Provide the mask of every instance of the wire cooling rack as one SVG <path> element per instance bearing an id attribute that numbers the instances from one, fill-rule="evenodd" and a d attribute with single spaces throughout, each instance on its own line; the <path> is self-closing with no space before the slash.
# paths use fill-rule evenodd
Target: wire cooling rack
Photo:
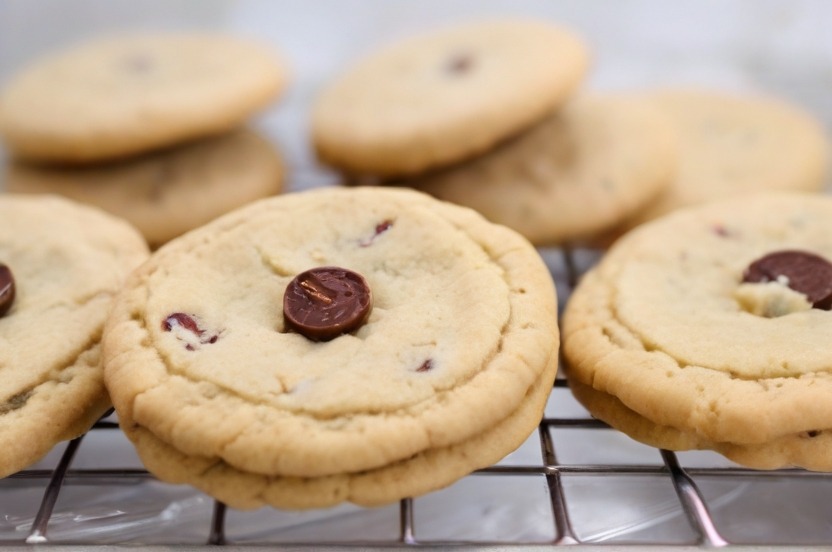
<path id="1" fill-rule="evenodd" d="M 676 452 L 658 451 L 655 462 L 640 461 L 648 447 L 638 445 L 588 415 L 550 415 L 547 411 L 527 445 L 537 449 L 536 460 L 514 463 L 511 458 L 465 478 L 476 488 L 487 486 L 486 480 L 509 486 L 493 494 L 490 505 L 483 505 L 479 496 L 466 502 L 465 493 L 453 488 L 415 499 L 406 499 L 386 510 L 387 536 L 340 539 L 328 536 L 327 527 L 333 521 L 325 517 L 300 522 L 310 528 L 302 539 L 262 531 L 240 538 L 229 536 L 228 519 L 232 515 L 244 520 L 255 513 L 234 512 L 194 491 L 204 505 L 205 520 L 197 522 L 196 539 L 178 541 L 175 534 L 164 539 L 151 538 L 156 520 L 194 525 L 193 517 L 179 520 L 188 506 L 149 520 L 151 528 L 144 538 L 107 530 L 107 524 L 120 524 L 121 504 L 112 504 L 96 530 L 73 536 L 71 531 L 52 538 L 50 528 L 55 524 L 80 523 L 98 514 L 85 511 L 85 504 L 59 499 L 73 487 L 91 487 L 97 495 L 123 487 L 140 497 L 148 485 L 165 486 L 142 468 L 72 467 L 73 460 L 90 436 L 119 437 L 118 423 L 105 416 L 88 434 L 68 443 L 53 469 L 27 469 L 0 482 L 0 520 L 16 525 L 16 537 L 0 536 L 0 546 L 24 549 L 33 545 L 57 545 L 80 550 L 96 544 L 106 547 L 150 542 L 159 548 L 193 549 L 221 545 L 233 550 L 239 545 L 286 549 L 336 550 L 345 547 L 379 550 L 394 548 L 447 548 L 490 550 L 542 550 L 571 545 L 582 549 L 639 550 L 648 545 L 672 546 L 676 549 L 702 549 L 752 545 L 753 549 L 803 550 L 832 543 L 832 509 L 825 499 L 832 489 L 829 475 L 799 470 L 757 471 L 736 466 L 723 459 L 712 465 L 685 466 Z M 516 489 L 520 481 L 540 481 L 544 500 L 535 517 L 536 531 L 513 530 L 496 536 L 484 526 L 511 527 L 529 513 L 500 509 L 517 495 L 507 496 L 505 489 Z M 559 250 L 547 258 L 563 299 L 589 263 L 571 250 Z M 559 450 L 583 442 L 592 443 L 597 436 L 613 437 L 613 441 L 596 440 L 593 446 L 605 446 L 608 457 L 623 457 L 622 461 L 567 463 L 559 459 Z M 8 513 L 15 488 L 43 494 L 29 522 Z M 424 529 L 417 513 L 425 500 L 427 511 L 436 508 L 443 518 L 453 516 L 453 510 L 467 512 L 462 521 L 447 520 L 439 534 Z M 623 528 L 614 524 L 616 504 L 646 491 L 650 501 L 632 504 L 639 515 Z M 567 382 L 559 376 L 551 393 L 558 403 L 569 395 Z M 594 533 L 582 527 L 587 519 L 607 521 L 606 528 Z M 761 506 L 750 521 L 736 516 L 737 510 L 749 510 L 749 503 Z M 656 508 L 655 487 L 663 487 L 674 499 L 661 498 L 661 508 Z M 590 488 L 601 496 L 596 503 L 587 503 Z M 716 481 L 716 492 L 702 492 L 703 484 L 713 486 Z M 355 507 L 353 512 L 375 512 Z M 631 447 L 641 447 L 633 457 Z M 430 515 L 422 516 L 430 527 Z"/>

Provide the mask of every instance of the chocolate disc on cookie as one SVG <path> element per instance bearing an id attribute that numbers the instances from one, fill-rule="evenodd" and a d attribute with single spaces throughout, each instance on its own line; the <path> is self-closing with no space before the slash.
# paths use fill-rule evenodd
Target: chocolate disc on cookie
<path id="1" fill-rule="evenodd" d="M 743 275 L 743 281 L 751 283 L 781 281 L 790 288 L 805 295 L 814 308 L 826 310 L 832 309 L 832 264 L 820 256 L 804 251 L 787 250 L 771 253 L 753 262 L 746 270 Z"/>
<path id="2" fill-rule="evenodd" d="M 349 270 L 337 267 L 318 267 L 304 272 L 295 277 L 288 285 L 284 294 L 283 311 L 286 324 L 305 337 L 317 341 L 325 341 L 359 328 L 369 317 L 372 307 L 372 294 L 367 282 L 361 275 Z"/>

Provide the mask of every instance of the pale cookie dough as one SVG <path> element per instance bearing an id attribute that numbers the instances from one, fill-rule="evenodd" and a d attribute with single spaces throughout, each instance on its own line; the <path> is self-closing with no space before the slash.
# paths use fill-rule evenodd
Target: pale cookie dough
<path id="1" fill-rule="evenodd" d="M 179 34 L 169 33 L 101 38 L 42 59 L 12 79 L 0 95 L 0 134 L 15 157 L 29 160 L 72 163 L 90 162 L 127 156 L 205 136 L 218 134 L 236 127 L 274 100 L 286 83 L 285 69 L 272 51 L 258 44 L 218 34 Z"/>
<path id="2" fill-rule="evenodd" d="M 801 250 L 832 260 L 832 197 L 781 193 L 734 199 L 681 211 L 639 228 L 620 240 L 593 270 L 585 275 L 568 303 L 562 325 L 567 372 L 576 394 L 595 415 L 639 440 L 670 449 L 712 448 L 748 466 L 766 468 L 793 465 L 819 470 L 832 470 L 827 434 L 832 432 L 832 350 L 825 344 L 832 327 L 832 311 L 806 307 L 783 282 L 742 283 L 747 266 L 774 251 Z M 779 305 L 772 313 L 764 309 L 770 304 Z M 748 286 L 758 286 L 759 293 L 749 293 Z M 775 299 L 779 285 L 783 295 Z"/>
<path id="3" fill-rule="evenodd" d="M 413 174 L 468 158 L 523 130 L 562 104 L 576 89 L 587 70 L 588 55 L 585 43 L 570 31 L 546 22 L 507 19 L 466 24 L 418 36 L 392 46 L 358 63 L 323 91 L 314 108 L 312 119 L 312 134 L 317 153 L 323 161 L 349 173 L 388 176 Z"/>
<path id="4" fill-rule="evenodd" d="M 43 167 L 17 162 L 9 164 L 6 177 L 7 191 L 18 193 L 51 193 L 99 207 L 127 220 L 140 230 L 152 247 L 156 247 L 185 232 L 202 225 L 227 212 L 251 202 L 281 192 L 285 172 L 281 160 L 274 148 L 267 140 L 250 131 L 236 131 L 231 133 L 123 161 L 92 167 Z"/>
<path id="5" fill-rule="evenodd" d="M 823 188 L 827 174 L 829 143 L 820 124 L 804 111 L 781 100 L 766 97 L 733 95 L 702 91 L 667 90 L 653 95 L 656 105 L 670 118 L 679 135 L 679 168 L 677 176 L 667 190 L 641 212 L 625 223 L 629 229 L 681 207 L 695 205 L 729 196 L 771 191 L 818 191 Z"/>
<path id="6" fill-rule="evenodd" d="M 517 410 L 481 433 L 453 445 L 423 451 L 411 457 L 388 465 L 358 473 L 324 476 L 316 478 L 272 477 L 240 471 L 215 458 L 190 457 L 161 441 L 151 433 L 138 426 L 124 428 L 135 444 L 143 463 L 156 475 L 169 482 L 191 484 L 230 506 L 239 509 L 252 509 L 265 505 L 289 509 L 303 509 L 329 507 L 345 501 L 365 506 L 379 506 L 407 497 L 418 496 L 446 486 L 476 469 L 488 467 L 522 444 L 532 429 L 540 422 L 557 368 L 557 358 L 553 355 L 544 373 L 520 403 Z"/>
<path id="7" fill-rule="evenodd" d="M 35 463 L 60 441 L 76 437 L 88 429 L 110 405 L 104 386 L 99 344 L 105 320 L 114 296 L 121 286 L 127 273 L 147 257 L 147 247 L 139 233 L 122 221 L 95 209 L 75 204 L 60 198 L 7 195 L 0 196 L 0 263 L 10 267 L 15 283 L 15 296 L 9 311 L 0 317 L 0 476 L 4 477 Z"/>
<path id="8" fill-rule="evenodd" d="M 487 222 L 476 213 L 412 191 L 375 188 L 330 188 L 260 200 L 163 246 L 127 283 L 108 322 L 104 349 L 107 386 L 126 432 L 137 425 L 188 456 L 220 459 L 238 470 L 255 474 L 312 477 L 360 472 L 402 461 L 426 450 L 449 447 L 483 433 L 516 410 L 550 364 L 558 345 L 554 284 L 533 246 L 511 230 Z M 374 307 L 365 326 L 327 342 L 315 342 L 285 328 L 282 312 L 283 292 L 295 275 L 318 266 L 338 266 L 360 273 L 371 286 Z"/>
<path id="9" fill-rule="evenodd" d="M 645 101 L 630 97 L 609 95 L 578 98 L 519 137 L 476 159 L 443 172 L 403 183 L 442 199 L 474 208 L 490 220 L 513 228 L 538 245 L 551 245 L 592 237 L 618 224 L 655 197 L 667 187 L 675 175 L 677 160 L 675 133 L 662 113 Z"/>

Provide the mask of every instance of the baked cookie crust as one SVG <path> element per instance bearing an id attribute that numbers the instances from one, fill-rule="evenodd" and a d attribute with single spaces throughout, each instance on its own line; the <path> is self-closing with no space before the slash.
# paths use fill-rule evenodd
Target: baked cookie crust
<path id="1" fill-rule="evenodd" d="M 285 168 L 282 160 L 272 144 L 254 132 L 242 130 L 126 160 L 88 167 L 46 167 L 12 161 L 7 169 L 5 184 L 8 191 L 14 193 L 55 194 L 101 208 L 130 222 L 143 234 L 150 245 L 155 248 L 191 229 L 207 223 L 223 214 L 253 201 L 279 193 L 283 189 Z"/>
<path id="2" fill-rule="evenodd" d="M 87 163 L 125 157 L 202 137 L 219 134 L 241 125 L 251 116 L 274 100 L 286 84 L 286 68 L 272 51 L 259 44 L 217 34 L 159 33 L 101 38 L 54 54 L 36 62 L 11 80 L 0 95 L 0 134 L 15 157 L 31 161 L 62 163 Z"/>
<path id="3" fill-rule="evenodd" d="M 640 440 L 668 448 L 713 448 L 745 464 L 770 468 L 793 464 L 819 470 L 832 470 L 829 454 L 805 445 L 832 427 L 832 409 L 826 399 L 832 391 L 832 353 L 824 338 L 832 324 L 829 312 L 794 300 L 796 293 L 781 283 L 743 283 L 743 272 L 754 261 L 776 250 L 805 250 L 832 259 L 832 198 L 784 193 L 729 200 L 701 207 L 683 210 L 634 230 L 619 241 L 595 269 L 586 274 L 568 303 L 562 325 L 568 376 L 592 413 Z M 652 434 L 639 419 L 660 428 Z M 809 451 L 798 455 L 793 448 Z"/>
<path id="4" fill-rule="evenodd" d="M 519 19 L 504 19 L 465 24 L 414 37 L 384 49 L 359 62 L 322 91 L 314 107 L 311 126 L 315 149 L 323 161 L 348 173 L 390 177 L 417 173 L 471 157 L 526 128 L 562 104 L 575 90 L 583 78 L 589 62 L 588 49 L 583 40 L 569 30 L 548 23 Z"/>
<path id="5" fill-rule="evenodd" d="M 33 197 L 4 194 L 0 199 L 0 262 L 10 268 L 14 276 L 16 294 L 10 310 L 0 317 L 0 431 L 0 477 L 5 477 L 36 462 L 58 442 L 76 437 L 86 431 L 110 406 L 103 380 L 103 370 L 100 360 L 100 340 L 104 324 L 114 297 L 129 272 L 148 257 L 147 246 L 137 231 L 124 222 L 103 212 L 55 197 Z"/>
<path id="6" fill-rule="evenodd" d="M 491 221 L 515 229 L 537 245 L 548 246 L 591 238 L 617 225 L 662 193 L 675 177 L 678 158 L 675 132 L 665 116 L 647 101 L 624 95 L 595 95 L 576 98 L 545 120 L 516 138 L 473 160 L 426 177 L 402 182 L 438 198 L 475 209 Z"/>
<path id="7" fill-rule="evenodd" d="M 165 245 L 128 281 L 108 321 L 104 349 L 107 385 L 126 433 L 138 425 L 188 456 L 220 459 L 240 471 L 271 476 L 317 477 L 370 470 L 398 462 L 426 450 L 448 447 L 484 432 L 516 410 L 547 368 L 558 345 L 555 290 L 547 269 L 532 246 L 515 232 L 487 222 L 473 211 L 438 201 L 415 191 L 372 188 L 327 188 L 262 200 Z M 294 276 L 314 266 L 340 266 L 363 275 L 372 289 L 374 306 L 367 323 L 356 331 L 321 344 L 286 329 L 281 310 L 283 291 Z M 196 329 L 192 331 L 166 321 L 176 312 L 190 316 Z"/>

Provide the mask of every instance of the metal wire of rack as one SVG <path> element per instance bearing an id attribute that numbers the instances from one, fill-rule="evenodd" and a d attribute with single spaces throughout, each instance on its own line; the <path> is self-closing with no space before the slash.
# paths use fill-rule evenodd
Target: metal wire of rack
<path id="1" fill-rule="evenodd" d="M 596 545 L 582 539 L 570 520 L 569 493 L 564 491 L 563 477 L 578 475 L 599 478 L 618 476 L 632 478 L 658 475 L 671 483 L 680 507 L 695 537 L 691 543 L 671 543 L 675 549 L 702 549 L 735 547 L 718 529 L 708 501 L 695 481 L 699 477 L 715 477 L 735 480 L 776 478 L 791 481 L 821 478 L 828 481 L 828 475 L 796 469 L 757 471 L 736 466 L 722 467 L 683 467 L 674 451 L 660 450 L 661 462 L 654 464 L 572 464 L 559 462 L 553 430 L 571 430 L 614 431 L 605 424 L 589 417 L 543 417 L 537 431 L 540 449 L 540 463 L 536 465 L 497 465 L 477 471 L 473 476 L 498 477 L 544 477 L 548 496 L 549 519 L 554 537 L 544 542 L 447 540 L 422 539 L 414 516 L 414 498 L 402 499 L 398 506 L 398 529 L 396 538 L 369 542 L 291 542 L 277 541 L 257 542 L 252 544 L 287 550 L 336 550 L 345 547 L 378 550 L 409 548 L 445 548 L 449 546 L 482 550 L 545 550 L 560 546 L 576 546 L 582 549 L 595 549 Z M 46 485 L 35 516 L 27 535 L 19 541 L 0 540 L 0 546 L 26 550 L 27 545 L 64 545 L 60 548 L 85 550 L 96 541 L 75 542 L 49 538 L 49 526 L 61 491 L 68 485 L 131 485 L 156 479 L 144 469 L 72 469 L 71 465 L 86 436 L 82 436 L 68 443 L 56 467 L 52 470 L 28 469 L 11 476 L 9 480 L 28 485 Z M 226 535 L 227 510 L 224 504 L 214 501 L 208 532 L 204 540 L 205 545 L 236 548 L 236 543 Z M 565 248 L 562 252 L 568 287 L 574 286 L 580 274 L 571 250 Z M 632 541 L 617 545 L 601 545 L 596 548 L 606 551 L 641 550 L 646 546 L 666 543 Z M 806 550 L 832 543 L 830 538 L 807 546 L 761 546 L 753 549 Z M 118 423 L 102 419 L 92 428 L 92 432 L 118 431 Z M 554 385 L 555 391 L 568 389 L 567 381 L 559 376 Z M 202 547 L 172 542 L 181 551 Z M 3 494 L 0 486 L 0 517 L 2 517 Z"/>

